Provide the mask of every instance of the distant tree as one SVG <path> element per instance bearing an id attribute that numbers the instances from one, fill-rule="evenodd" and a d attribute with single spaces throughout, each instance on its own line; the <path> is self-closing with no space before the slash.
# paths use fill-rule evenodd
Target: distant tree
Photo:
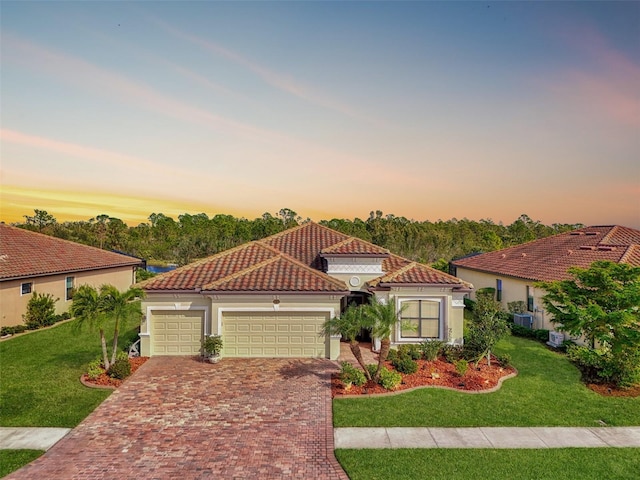
<path id="1" fill-rule="evenodd" d="M 41 232 L 47 227 L 56 224 L 57 222 L 54 216 L 48 213 L 47 211 L 35 209 L 33 216 L 29 216 L 25 215 L 26 225 L 29 227 L 34 227 L 37 231 Z"/>

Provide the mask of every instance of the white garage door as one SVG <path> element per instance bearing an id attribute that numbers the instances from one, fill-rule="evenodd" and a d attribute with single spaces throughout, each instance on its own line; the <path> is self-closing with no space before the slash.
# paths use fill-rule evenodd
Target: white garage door
<path id="1" fill-rule="evenodd" d="M 327 316 L 321 313 L 305 313 L 282 312 L 265 314 L 259 313 L 237 313 L 225 312 L 223 316 L 223 322 L 224 356 L 232 357 L 326 357 L 325 337 L 318 335 Z"/>
<path id="2" fill-rule="evenodd" d="M 203 322 L 204 312 L 200 310 L 191 310 L 189 311 L 153 311 L 151 325 L 152 329 L 151 333 L 152 351 L 152 355 L 197 355 L 200 353 L 203 330 Z"/>

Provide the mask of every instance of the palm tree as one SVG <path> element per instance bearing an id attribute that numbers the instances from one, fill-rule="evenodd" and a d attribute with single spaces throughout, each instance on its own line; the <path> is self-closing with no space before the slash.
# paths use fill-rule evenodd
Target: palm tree
<path id="1" fill-rule="evenodd" d="M 363 328 L 367 327 L 366 323 L 367 319 L 363 314 L 363 308 L 355 305 L 350 305 L 342 314 L 334 317 L 326 321 L 323 325 L 321 335 L 340 335 L 348 341 L 352 353 L 362 368 L 367 379 L 371 381 L 371 375 L 367 368 L 360 350 L 359 344 L 356 338 Z"/>
<path id="2" fill-rule="evenodd" d="M 101 310 L 106 318 L 114 321 L 114 332 L 111 362 L 112 365 L 116 360 L 118 337 L 121 323 L 125 323 L 134 318 L 139 318 L 142 314 L 139 304 L 135 303 L 136 300 L 144 296 L 144 292 L 138 288 L 131 288 L 121 293 L 114 285 L 102 285 L 100 288 Z"/>
<path id="3" fill-rule="evenodd" d="M 381 369 L 388 356 L 391 342 L 390 338 L 392 330 L 399 320 L 399 316 L 405 307 L 402 307 L 399 311 L 396 307 L 396 303 L 392 297 L 387 303 L 372 296 L 370 304 L 365 307 L 365 315 L 368 319 L 368 323 L 372 328 L 372 332 L 373 336 L 379 338 L 381 342 L 377 369 L 373 379 L 376 383 L 379 379 Z"/>
<path id="4" fill-rule="evenodd" d="M 70 314 L 75 318 L 76 326 L 81 329 L 84 324 L 89 324 L 90 328 L 98 327 L 99 331 L 102 349 L 104 366 L 107 370 L 110 365 L 108 358 L 104 328 L 105 316 L 101 309 L 101 299 L 99 293 L 94 287 L 87 285 L 81 285 L 74 293 L 71 307 L 70 308 Z"/>
<path id="5" fill-rule="evenodd" d="M 136 288 L 131 288 L 121 293 L 114 285 L 102 285 L 99 291 L 88 285 L 82 285 L 74 293 L 70 313 L 76 320 L 76 325 L 80 328 L 86 323 L 93 328 L 97 327 L 99 331 L 102 349 L 104 367 L 107 371 L 116 360 L 119 331 L 122 324 L 133 318 L 138 318 L 142 315 L 139 305 L 134 301 L 143 296 L 143 290 Z M 105 324 L 108 320 L 114 322 L 114 333 L 112 345 L 111 360 L 108 355 L 105 334 Z"/>

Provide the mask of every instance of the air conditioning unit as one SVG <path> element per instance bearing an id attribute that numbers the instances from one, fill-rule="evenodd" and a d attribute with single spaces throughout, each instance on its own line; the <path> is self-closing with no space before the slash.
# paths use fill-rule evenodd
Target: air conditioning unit
<path id="1" fill-rule="evenodd" d="M 533 325 L 533 318 L 531 314 L 514 314 L 514 322 L 515 324 L 526 328 L 531 329 Z"/>
<path id="2" fill-rule="evenodd" d="M 564 340 L 564 333 L 560 332 L 550 331 L 549 334 L 549 340 L 547 343 L 547 345 L 557 348 L 561 346 Z"/>

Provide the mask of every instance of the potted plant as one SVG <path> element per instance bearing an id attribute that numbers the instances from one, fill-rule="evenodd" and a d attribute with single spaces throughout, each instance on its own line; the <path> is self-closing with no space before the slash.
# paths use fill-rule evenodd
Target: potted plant
<path id="1" fill-rule="evenodd" d="M 210 363 L 216 363 L 220 360 L 220 356 L 223 345 L 222 337 L 219 335 L 213 335 L 205 337 L 202 347 L 204 356 L 209 359 Z"/>

